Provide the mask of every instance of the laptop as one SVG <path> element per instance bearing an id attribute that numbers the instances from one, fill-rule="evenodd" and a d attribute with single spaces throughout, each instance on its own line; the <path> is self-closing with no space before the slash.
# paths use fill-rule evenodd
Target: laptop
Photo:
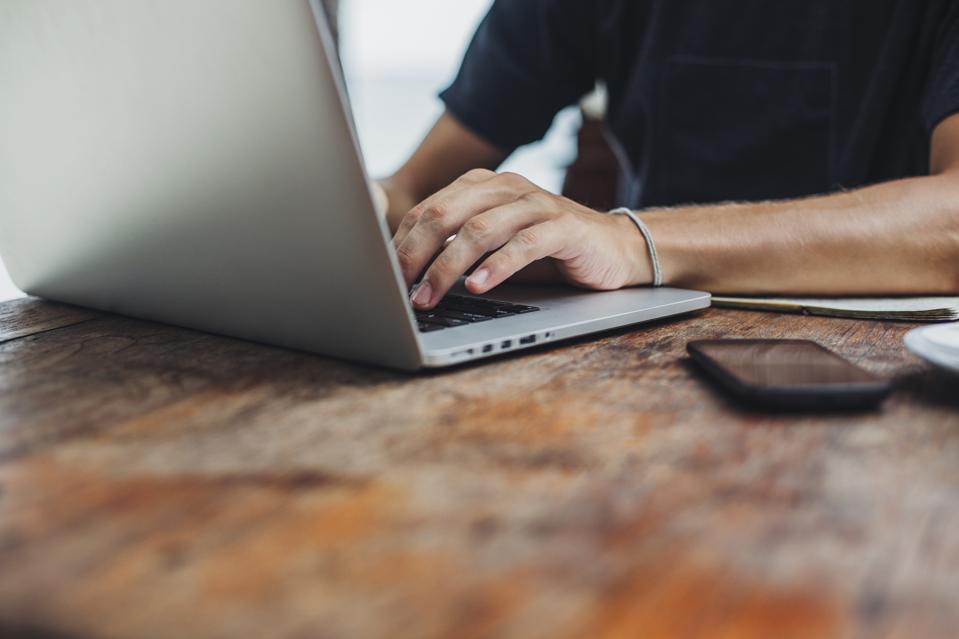
<path id="1" fill-rule="evenodd" d="M 29 295 L 344 359 L 407 370 L 449 366 L 702 309 L 711 303 L 708 293 L 673 289 L 635 289 L 598 293 L 554 287 L 503 286 L 480 298 L 460 287 L 432 314 L 415 314 L 400 275 L 387 226 L 377 209 L 361 156 L 326 19 L 320 3 L 301 0 L 0 0 L 0 253 L 15 283 Z"/>

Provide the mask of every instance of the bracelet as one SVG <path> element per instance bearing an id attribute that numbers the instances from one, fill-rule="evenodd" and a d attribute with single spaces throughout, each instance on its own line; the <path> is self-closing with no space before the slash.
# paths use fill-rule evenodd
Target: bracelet
<path id="1" fill-rule="evenodd" d="M 608 213 L 615 215 L 627 215 L 637 227 L 643 236 L 648 248 L 653 272 L 653 278 L 652 287 L 662 287 L 662 273 L 660 261 L 652 235 L 646 224 L 629 208 L 623 207 L 612 210 Z"/>

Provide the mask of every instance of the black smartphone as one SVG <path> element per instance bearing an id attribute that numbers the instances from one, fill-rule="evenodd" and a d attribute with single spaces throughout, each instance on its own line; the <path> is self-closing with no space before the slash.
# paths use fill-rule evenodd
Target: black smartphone
<path id="1" fill-rule="evenodd" d="M 891 392 L 892 384 L 856 366 L 829 350 L 814 342 L 805 340 L 772 340 L 725 339 L 692 341 L 686 347 L 694 360 L 725 389 L 744 402 L 762 407 L 796 410 L 864 409 L 876 406 Z"/>

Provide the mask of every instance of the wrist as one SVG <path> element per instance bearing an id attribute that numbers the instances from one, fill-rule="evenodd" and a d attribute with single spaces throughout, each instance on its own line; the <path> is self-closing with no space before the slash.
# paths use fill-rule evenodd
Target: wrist
<path id="1" fill-rule="evenodd" d="M 707 256 L 709 252 L 702 242 L 708 241 L 709 235 L 705 235 L 686 226 L 681 211 L 673 209 L 655 209 L 646 211 L 640 216 L 648 228 L 655 243 L 659 259 L 663 284 L 669 286 L 692 287 L 701 288 L 701 284 L 693 276 L 698 272 L 710 272 L 714 265 Z"/>
<path id="2" fill-rule="evenodd" d="M 653 283 L 653 270 L 649 247 L 643 235 L 629 217 L 625 215 L 610 215 L 615 222 L 616 236 L 620 243 L 623 262 L 626 266 L 624 287 L 639 286 L 647 286 Z"/>

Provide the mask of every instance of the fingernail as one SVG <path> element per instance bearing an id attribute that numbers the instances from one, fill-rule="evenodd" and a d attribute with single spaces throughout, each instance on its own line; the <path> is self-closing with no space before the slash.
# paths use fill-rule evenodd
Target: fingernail
<path id="1" fill-rule="evenodd" d="M 425 306 L 429 304 L 432 296 L 432 288 L 429 282 L 424 280 L 417 288 L 413 295 L 412 300 L 413 304 L 420 306 Z"/>
<path id="2" fill-rule="evenodd" d="M 482 268 L 473 273 L 468 279 L 469 283 L 475 286 L 482 286 L 488 281 L 490 273 L 488 269 Z"/>

